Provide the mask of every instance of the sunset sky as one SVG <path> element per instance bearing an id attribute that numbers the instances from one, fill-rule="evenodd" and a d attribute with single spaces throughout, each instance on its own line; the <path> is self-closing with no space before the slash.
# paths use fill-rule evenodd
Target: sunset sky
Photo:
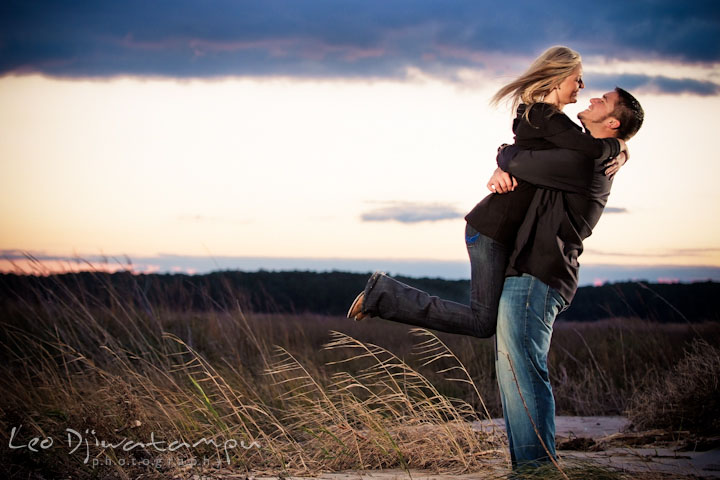
<path id="1" fill-rule="evenodd" d="M 522 72 L 538 54 L 551 45 L 566 44 L 582 53 L 586 88 L 566 111 L 572 119 L 593 98 L 618 85 L 633 92 L 646 110 L 645 125 L 630 143 L 631 161 L 618 173 L 607 209 L 581 257 L 583 283 L 636 278 L 666 281 L 720 278 L 720 156 L 717 151 L 720 104 L 720 4 L 713 1 L 609 1 L 591 6 L 572 2 L 509 2 L 393 0 L 328 1 L 79 1 L 75 2 L 5 1 L 0 10 L 0 271 L 32 268 L 24 257 L 31 254 L 49 268 L 78 268 L 77 260 L 131 263 L 136 271 L 202 272 L 220 269 L 382 270 L 419 276 L 469 277 L 463 237 L 464 215 L 488 193 L 485 185 L 494 168 L 496 146 L 513 140 L 508 106 L 491 107 L 488 100 L 499 87 Z"/>

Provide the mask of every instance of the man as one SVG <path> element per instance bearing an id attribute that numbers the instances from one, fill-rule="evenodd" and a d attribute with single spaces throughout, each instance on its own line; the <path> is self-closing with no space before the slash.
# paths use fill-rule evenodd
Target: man
<path id="1" fill-rule="evenodd" d="M 503 149 L 498 156 L 498 168 L 487 186 L 501 195 L 520 187 L 514 176 L 537 186 L 513 247 L 499 306 L 496 342 L 496 368 L 508 437 L 513 468 L 534 467 L 550 461 L 555 455 L 555 441 L 554 400 L 549 382 L 547 359 L 555 317 L 572 301 L 578 282 L 578 257 L 583 251 L 582 241 L 590 235 L 604 209 L 612 184 L 612 176 L 624 162 L 622 158 L 603 164 L 598 161 L 588 161 L 576 152 L 569 150 L 520 150 L 513 145 Z M 577 115 L 588 132 L 596 138 L 620 138 L 627 141 L 639 130 L 645 114 L 636 99 L 624 90 L 618 88 L 592 100 L 589 108 Z"/>

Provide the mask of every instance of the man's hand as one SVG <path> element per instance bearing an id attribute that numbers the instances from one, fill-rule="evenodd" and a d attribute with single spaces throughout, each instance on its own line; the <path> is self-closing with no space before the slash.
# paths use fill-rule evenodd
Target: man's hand
<path id="1" fill-rule="evenodd" d="M 499 168 L 496 168 L 487 185 L 487 187 L 491 192 L 503 194 L 514 190 L 518 183 L 515 178 L 506 172 Z"/>
<path id="2" fill-rule="evenodd" d="M 606 168 L 604 174 L 610 178 L 612 178 L 617 171 L 625 164 L 627 160 L 627 156 L 625 151 L 623 151 L 615 158 L 610 160 L 605 164 Z"/>

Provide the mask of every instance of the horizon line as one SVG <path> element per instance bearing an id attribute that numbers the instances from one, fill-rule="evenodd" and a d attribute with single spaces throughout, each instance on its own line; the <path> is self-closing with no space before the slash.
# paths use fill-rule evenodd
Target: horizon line
<path id="1" fill-rule="evenodd" d="M 339 272 L 369 274 L 375 271 L 384 271 L 391 275 L 418 278 L 439 278 L 447 280 L 468 280 L 470 276 L 470 266 L 468 260 L 368 258 L 310 257 L 210 256 L 165 254 L 137 257 L 133 261 L 130 256 L 94 255 L 85 257 L 53 255 L 23 251 L 16 249 L 0 250 L 0 273 L 41 276 L 88 271 L 112 273 L 120 271 L 128 271 L 133 274 L 172 274 L 201 275 L 225 271 L 256 272 L 262 271 L 277 272 L 305 271 L 318 273 Z M 630 281 L 645 281 L 663 283 L 688 283 L 708 281 L 720 281 L 720 266 L 709 265 L 645 264 L 616 264 L 607 263 L 583 263 L 578 285 L 601 285 L 609 282 Z M 127 262 L 119 261 L 123 256 Z"/>

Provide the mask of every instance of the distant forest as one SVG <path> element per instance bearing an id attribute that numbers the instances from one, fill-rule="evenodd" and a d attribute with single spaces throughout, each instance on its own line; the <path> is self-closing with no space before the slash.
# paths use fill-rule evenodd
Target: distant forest
<path id="1" fill-rule="evenodd" d="M 259 272 L 221 271 L 202 275 L 109 273 L 87 272 L 42 276 L 0 274 L 0 305 L 5 312 L 15 302 L 47 303 L 80 300 L 91 305 L 99 303 L 107 305 L 131 302 L 142 308 L 166 308 L 171 310 L 202 311 L 240 308 L 247 312 L 276 313 L 310 313 L 326 315 L 344 315 L 357 293 L 361 291 L 369 275 L 336 271 L 319 273 L 309 271 Z M 720 283 L 708 282 L 685 284 L 652 284 L 645 282 L 627 282 L 580 288 L 570 308 L 559 316 L 560 321 L 590 321 L 613 317 L 634 317 L 660 322 L 720 321 L 720 310 L 717 305 L 720 294 Z M 397 276 L 398 280 L 444 298 L 468 304 L 469 281 L 432 278 L 412 278 Z"/>

